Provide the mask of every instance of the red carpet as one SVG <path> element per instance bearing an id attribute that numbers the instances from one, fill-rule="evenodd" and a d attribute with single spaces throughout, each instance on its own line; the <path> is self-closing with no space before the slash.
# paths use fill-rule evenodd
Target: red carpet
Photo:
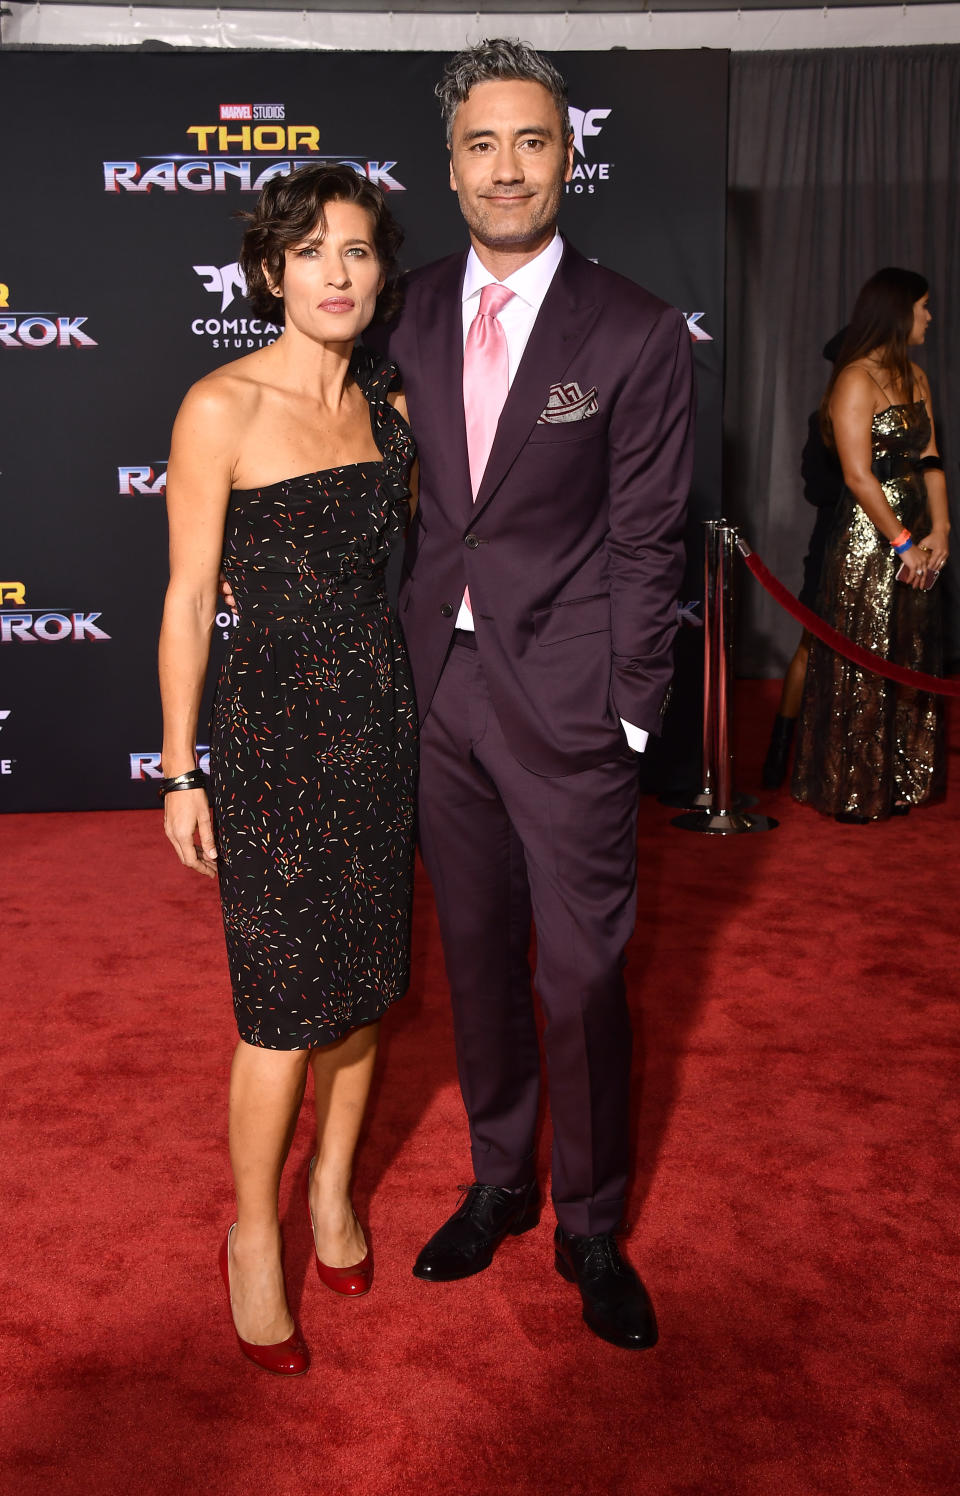
<path id="1" fill-rule="evenodd" d="M 956 997 L 960 791 L 955 767 L 950 801 L 904 820 L 866 828 L 838 826 L 778 795 L 760 805 L 782 819 L 777 832 L 722 841 L 671 830 L 669 810 L 646 802 L 641 821 L 642 916 L 628 970 L 644 1081 L 628 1245 L 657 1302 L 662 1342 L 653 1352 L 624 1353 L 595 1340 L 580 1323 L 577 1295 L 552 1270 L 549 1212 L 538 1230 L 504 1245 L 489 1271 L 461 1285 L 423 1285 L 409 1273 L 417 1248 L 456 1203 L 456 1185 L 470 1177 L 429 888 L 419 884 L 414 989 L 391 1017 L 355 1195 L 378 1257 L 374 1293 L 359 1302 L 340 1301 L 316 1284 L 299 1190 L 311 1143 L 302 1123 L 283 1188 L 288 1284 L 315 1362 L 308 1377 L 286 1384 L 240 1361 L 215 1264 L 232 1201 L 224 1136 L 227 1074 L 234 1037 L 215 887 L 183 872 L 161 836 L 159 813 L 16 816 L 4 819 L 5 934 L 2 1078 L 2 1490 L 12 1493 L 202 1493 L 206 1496 L 383 1496 L 524 1493 L 637 1496 L 917 1496 L 957 1492 L 958 1068 Z M 741 788 L 752 788 L 772 707 L 770 688 L 741 688 Z"/>

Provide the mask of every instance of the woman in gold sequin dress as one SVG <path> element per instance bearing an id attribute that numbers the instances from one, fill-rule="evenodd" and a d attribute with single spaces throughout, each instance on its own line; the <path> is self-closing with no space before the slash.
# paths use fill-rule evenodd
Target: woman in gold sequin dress
<path id="1" fill-rule="evenodd" d="M 890 267 L 875 274 L 861 290 L 821 408 L 825 438 L 837 449 L 846 482 L 825 562 L 819 612 L 842 635 L 902 666 L 938 676 L 941 672 L 940 596 L 933 584 L 948 555 L 949 520 L 943 468 L 937 452 L 927 375 L 910 360 L 908 348 L 922 344 L 930 321 L 927 281 L 915 272 Z M 946 749 L 942 698 L 903 687 L 860 668 L 815 639 L 809 658 L 792 785 L 793 796 L 840 820 L 861 823 L 901 814 L 942 794 L 945 786 Z"/>

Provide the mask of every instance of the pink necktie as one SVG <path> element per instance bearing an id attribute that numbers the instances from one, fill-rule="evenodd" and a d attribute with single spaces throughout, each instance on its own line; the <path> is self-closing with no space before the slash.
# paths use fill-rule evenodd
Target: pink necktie
<path id="1" fill-rule="evenodd" d="M 482 287 L 479 309 L 468 330 L 464 352 L 463 375 L 463 392 L 471 486 L 475 501 L 495 435 L 500 414 L 508 393 L 509 385 L 508 351 L 505 333 L 498 320 L 499 311 L 516 294 L 497 281 Z M 472 612 L 468 589 L 464 589 L 463 604 Z"/>
<path id="2" fill-rule="evenodd" d="M 469 328 L 464 351 L 463 374 L 463 391 L 470 473 L 473 496 L 477 495 L 495 435 L 500 414 L 508 393 L 509 383 L 508 351 L 505 333 L 498 320 L 499 313 L 515 293 L 497 281 L 484 286 L 481 292 L 479 310 Z"/>

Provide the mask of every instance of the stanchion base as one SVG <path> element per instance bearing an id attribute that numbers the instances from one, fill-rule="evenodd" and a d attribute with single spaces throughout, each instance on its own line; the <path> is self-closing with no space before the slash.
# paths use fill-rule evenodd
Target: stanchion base
<path id="1" fill-rule="evenodd" d="M 703 791 L 693 796 L 681 794 L 664 794 L 657 797 L 660 804 L 671 807 L 693 811 L 711 811 L 713 802 L 713 794 L 708 791 Z M 740 794 L 735 794 L 732 810 L 741 811 L 749 809 L 758 803 L 756 796 Z"/>
<path id="2" fill-rule="evenodd" d="M 672 808 L 692 810 L 708 809 L 712 804 L 712 794 L 709 790 L 697 793 L 689 792 L 680 792 L 664 793 L 657 796 L 658 803 Z"/>
<path id="3" fill-rule="evenodd" d="M 736 811 L 725 813 L 714 813 L 708 810 L 690 812 L 672 819 L 671 824 L 681 829 L 705 834 L 724 835 L 736 835 L 754 832 L 765 832 L 776 828 L 779 824 L 776 819 L 762 815 L 749 815 Z"/>

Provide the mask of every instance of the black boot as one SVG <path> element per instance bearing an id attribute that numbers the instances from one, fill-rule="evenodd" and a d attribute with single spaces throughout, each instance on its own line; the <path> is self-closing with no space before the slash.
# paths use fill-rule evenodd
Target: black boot
<path id="1" fill-rule="evenodd" d="M 774 722 L 770 742 L 762 772 L 762 785 L 764 789 L 775 790 L 781 787 L 787 774 L 789 756 L 796 727 L 797 718 L 787 718 L 777 713 Z"/>

